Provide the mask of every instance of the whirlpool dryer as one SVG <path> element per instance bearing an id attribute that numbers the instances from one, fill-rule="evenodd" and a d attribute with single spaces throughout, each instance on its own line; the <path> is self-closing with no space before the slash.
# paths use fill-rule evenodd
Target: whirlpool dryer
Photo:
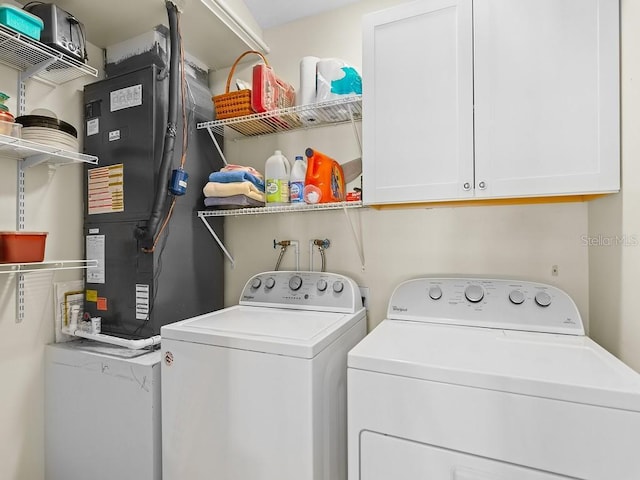
<path id="1" fill-rule="evenodd" d="M 244 288 L 238 305 L 162 327 L 162 418 L 163 480 L 345 480 L 347 471 L 346 444 L 346 353 L 365 336 L 366 318 L 358 287 L 354 281 L 342 275 L 316 272 L 267 272 L 252 277 Z"/>
<path id="2" fill-rule="evenodd" d="M 419 478 L 434 480 L 636 480 L 640 479 L 640 376 L 584 335 L 583 325 L 575 304 L 567 294 L 554 287 L 533 282 L 468 278 L 418 278 L 398 285 L 389 302 L 388 317 L 348 354 L 349 430 L 349 480 L 413 480 Z"/>

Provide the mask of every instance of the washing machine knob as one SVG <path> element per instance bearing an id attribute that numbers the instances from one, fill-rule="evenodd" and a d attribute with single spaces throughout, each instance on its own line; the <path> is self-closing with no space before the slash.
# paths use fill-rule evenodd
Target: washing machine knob
<path id="1" fill-rule="evenodd" d="M 268 289 L 272 289 L 275 285 L 275 280 L 273 277 L 269 277 L 265 282 L 265 287 Z"/>
<path id="2" fill-rule="evenodd" d="M 481 301 L 484 297 L 484 291 L 482 287 L 478 285 L 473 284 L 466 287 L 464 294 L 467 300 L 473 303 L 477 303 Z"/>
<path id="3" fill-rule="evenodd" d="M 299 275 L 295 275 L 290 278 L 289 282 L 289 286 L 291 290 L 296 291 L 300 289 L 303 283 L 302 279 Z"/>
<path id="4" fill-rule="evenodd" d="M 251 284 L 251 288 L 256 289 L 257 289 L 261 286 L 262 282 L 260 278 L 257 277 L 253 279 Z"/>
<path id="5" fill-rule="evenodd" d="M 337 281 L 333 283 L 333 291 L 336 293 L 340 293 L 343 291 L 344 287 L 344 285 L 342 281 Z"/>
<path id="6" fill-rule="evenodd" d="M 552 300 L 550 295 L 546 292 L 542 291 L 536 294 L 535 299 L 536 303 L 540 306 L 542 307 L 546 307 L 550 305 Z"/>
<path id="7" fill-rule="evenodd" d="M 519 305 L 523 303 L 525 299 L 525 297 L 521 290 L 512 290 L 509 294 L 509 300 L 514 304 Z"/>
<path id="8" fill-rule="evenodd" d="M 317 283 L 317 288 L 318 290 L 323 292 L 326 291 L 327 288 L 327 284 L 326 280 L 322 279 L 319 279 Z"/>
<path id="9" fill-rule="evenodd" d="M 433 300 L 439 300 L 442 296 L 442 291 L 440 287 L 438 286 L 431 286 L 428 293 L 430 298 Z"/>

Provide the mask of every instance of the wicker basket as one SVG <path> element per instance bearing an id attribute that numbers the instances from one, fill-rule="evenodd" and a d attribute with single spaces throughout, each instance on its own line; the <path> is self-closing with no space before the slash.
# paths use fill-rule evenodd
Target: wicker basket
<path id="1" fill-rule="evenodd" d="M 216 112 L 216 119 L 222 119 L 231 118 L 253 114 L 254 112 L 251 106 L 251 90 L 247 89 L 231 92 L 229 92 L 233 75 L 238 64 L 242 58 L 249 54 L 256 54 L 260 56 L 266 65 L 268 65 L 266 58 L 259 52 L 251 50 L 243 53 L 236 59 L 229 73 L 227 80 L 225 93 L 212 97 Z"/>

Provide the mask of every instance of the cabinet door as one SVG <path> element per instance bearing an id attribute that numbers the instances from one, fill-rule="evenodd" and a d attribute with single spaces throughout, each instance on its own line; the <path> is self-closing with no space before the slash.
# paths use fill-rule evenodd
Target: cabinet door
<path id="1" fill-rule="evenodd" d="M 473 195 L 473 155 L 472 0 L 426 0 L 402 5 L 364 17 L 363 63 L 363 199 L 366 204 L 413 202 L 469 197 Z"/>
<path id="2" fill-rule="evenodd" d="M 617 191 L 619 187 L 619 33 L 618 0 L 474 0 L 475 150 L 476 197 L 506 197 L 551 195 Z"/>

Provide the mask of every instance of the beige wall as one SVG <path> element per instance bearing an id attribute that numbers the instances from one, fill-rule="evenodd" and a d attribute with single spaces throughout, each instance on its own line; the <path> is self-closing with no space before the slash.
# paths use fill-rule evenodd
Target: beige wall
<path id="1" fill-rule="evenodd" d="M 635 369 L 640 371 L 640 306 L 638 302 L 638 294 L 640 263 L 640 145 L 640 90 L 637 80 L 640 75 L 640 57 L 637 52 L 640 41 L 640 3 L 635 0 L 621 0 L 621 80 L 622 110 L 621 118 L 622 134 L 622 193 L 592 202 L 589 206 L 589 234 L 594 244 L 589 251 L 590 306 L 592 323 L 591 335 L 594 339 Z"/>
<path id="2" fill-rule="evenodd" d="M 0 477 L 4 479 L 35 480 L 44 478 L 44 393 L 43 360 L 44 346 L 53 341 L 53 282 L 81 278 L 82 274 L 78 271 L 51 273 L 33 273 L 25 276 L 25 313 L 23 323 L 16 323 L 16 278 L 12 275 L 0 275 L 0 377 L 2 396 L 0 412 Z M 25 177 L 26 201 L 25 230 L 50 232 L 47 240 L 45 260 L 82 259 L 82 165 L 72 165 L 50 170 L 46 164 L 27 169 Z M 75 126 L 81 135 L 82 84 L 95 80 L 88 77 L 70 82 L 57 88 L 33 79 L 27 83 L 27 113 L 36 108 L 46 108 L 55 112 L 59 118 Z M 16 183 L 17 161 L 0 156 L 0 230 L 16 230 Z M 8 103 L 11 111 L 17 114 L 16 99 L 17 72 L 0 65 L 1 90 L 12 97 Z M 101 64 L 102 51 L 91 47 L 89 51 L 90 63 L 97 68 Z"/>
<path id="3" fill-rule="evenodd" d="M 428 274 L 462 273 L 519 277 L 554 284 L 567 291 L 576 301 L 585 320 L 589 317 L 588 291 L 588 250 L 581 241 L 587 234 L 587 203 L 489 207 L 470 207 L 381 211 L 368 208 L 350 212 L 357 231 L 362 239 L 365 262 L 363 269 L 344 211 L 336 211 L 232 217 L 226 219 L 226 243 L 236 260 L 235 269 L 227 263 L 226 303 L 230 305 L 237 302 L 242 287 L 251 274 L 274 268 L 278 253 L 273 247 L 273 240 L 291 239 L 300 241 L 301 269 L 306 270 L 309 264 L 309 239 L 328 238 L 332 243 L 327 252 L 327 268 L 353 277 L 359 284 L 370 288 L 369 327 L 374 327 L 384 318 L 388 299 L 394 287 L 407 278 Z M 342 58 L 361 67 L 361 17 L 365 13 L 401 2 L 394 0 L 362 1 L 340 11 L 300 20 L 281 27 L 265 31 L 265 39 L 273 50 L 267 59 L 279 75 L 298 87 L 298 60 L 305 55 Z M 247 139 L 227 139 L 225 145 L 230 162 L 251 165 L 263 171 L 265 159 L 278 147 L 291 161 L 310 145 L 344 162 L 360 155 L 350 125 L 320 129 Z M 221 92 L 228 71 L 219 71 L 212 75 L 214 91 Z M 293 252 L 287 252 L 282 268 L 295 268 Z M 559 265 L 559 276 L 551 276 L 552 265 Z M 248 68 L 238 70 L 240 77 L 248 78 Z M 314 265 L 319 266 L 317 254 Z"/>

